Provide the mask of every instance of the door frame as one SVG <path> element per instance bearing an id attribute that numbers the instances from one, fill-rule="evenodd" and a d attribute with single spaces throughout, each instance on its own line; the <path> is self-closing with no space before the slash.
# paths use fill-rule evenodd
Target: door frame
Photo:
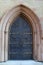
<path id="1" fill-rule="evenodd" d="M 32 24 L 33 34 L 33 56 L 34 60 L 41 61 L 42 61 L 41 50 L 41 25 L 40 25 L 38 17 L 36 15 L 31 9 L 24 5 L 20 4 L 21 5 L 16 5 L 18 6 L 14 7 L 8 12 L 4 15 L 1 21 L 1 32 L 0 30 L 1 34 L 0 36 L 1 38 L 0 43 L 1 41 L 0 47 L 1 51 L 0 49 L 0 56 L 1 54 L 0 58 L 1 56 L 0 61 L 7 61 L 8 59 L 8 32 L 10 24 L 14 21 L 12 20 L 15 20 L 21 13 L 23 16 L 24 17 L 29 21 L 30 21 L 31 26 Z"/>

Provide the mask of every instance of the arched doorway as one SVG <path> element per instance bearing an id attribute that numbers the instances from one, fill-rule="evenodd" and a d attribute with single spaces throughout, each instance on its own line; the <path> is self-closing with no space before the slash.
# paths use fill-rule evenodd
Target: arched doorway
<path id="1" fill-rule="evenodd" d="M 33 36 L 33 41 L 32 39 L 33 43 L 33 59 L 40 61 L 42 60 L 41 51 L 41 43 L 40 45 L 41 41 L 41 36 L 40 32 L 41 34 L 41 29 L 38 17 L 37 17 L 33 11 L 29 8 L 23 5 L 19 5 L 15 7 L 9 11 L 9 12 L 5 14 L 1 21 L 1 23 L 0 27 L 1 25 L 0 29 L 1 33 L 0 34 L 0 41 L 1 39 L 0 43 L 1 41 L 0 48 L 1 49 L 0 52 L 1 54 L 0 55 L 1 59 L 0 57 L 0 61 L 7 61 L 8 59 L 8 43 L 9 37 L 8 39 L 9 35 L 9 26 L 13 23 L 11 22 L 15 21 L 16 17 L 17 18 L 21 13 L 25 19 L 27 19 L 29 25 L 29 21 L 32 26 Z"/>
<path id="2" fill-rule="evenodd" d="M 8 60 L 30 60 L 31 59 L 32 61 L 33 57 L 33 43 L 32 45 L 33 41 L 31 40 L 33 40 L 32 36 L 33 36 L 32 32 L 32 28 L 29 21 L 28 21 L 21 16 L 18 16 L 14 22 L 10 25 L 9 30 L 9 36 L 8 34 L 9 38 L 8 49 Z M 29 23 L 28 24 L 28 22 L 29 22 Z"/>

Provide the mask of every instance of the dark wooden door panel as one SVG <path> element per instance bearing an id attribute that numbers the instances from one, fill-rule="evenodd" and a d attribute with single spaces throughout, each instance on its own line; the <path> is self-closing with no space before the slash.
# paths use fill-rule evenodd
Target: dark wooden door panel
<path id="1" fill-rule="evenodd" d="M 9 42 L 8 47 L 8 59 L 11 60 L 26 60 L 33 59 L 33 56 L 32 53 L 33 55 L 32 50 L 32 30 L 30 24 L 28 24 L 26 20 L 25 21 L 22 17 L 18 17 L 9 28 L 9 39 L 8 44 Z"/>

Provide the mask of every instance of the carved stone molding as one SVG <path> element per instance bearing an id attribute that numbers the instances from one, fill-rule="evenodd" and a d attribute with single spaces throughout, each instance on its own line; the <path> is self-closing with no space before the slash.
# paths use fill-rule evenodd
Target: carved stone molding
<path id="1" fill-rule="evenodd" d="M 1 21 L 1 40 L 0 40 L 0 49 L 1 49 L 0 54 L 1 56 L 0 56 L 0 61 L 7 61 L 8 60 L 8 30 L 9 30 L 9 27 L 11 23 L 13 22 L 13 20 L 15 20 L 19 15 L 21 15 L 26 18 L 25 19 L 27 19 L 28 21 L 30 21 L 30 24 L 31 24 L 33 31 L 33 58 L 34 58 L 34 60 L 37 60 L 37 61 L 42 61 L 42 57 L 41 57 L 41 27 L 40 26 L 39 20 L 38 18 L 31 9 L 23 5 L 19 5 L 11 9 L 9 12 L 7 12 L 3 17 Z M 6 32 L 7 32 L 7 33 Z M 6 34 L 5 33 L 6 33 Z"/>

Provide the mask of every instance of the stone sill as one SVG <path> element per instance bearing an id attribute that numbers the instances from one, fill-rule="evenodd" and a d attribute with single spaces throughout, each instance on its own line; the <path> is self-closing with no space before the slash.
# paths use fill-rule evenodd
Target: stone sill
<path id="1" fill-rule="evenodd" d="M 24 61 L 20 60 L 22 61 L 18 60 L 11 60 L 13 61 L 8 60 L 10 61 L 0 63 L 0 65 L 43 65 L 43 63 L 34 61 L 32 60 L 22 60 Z"/>

